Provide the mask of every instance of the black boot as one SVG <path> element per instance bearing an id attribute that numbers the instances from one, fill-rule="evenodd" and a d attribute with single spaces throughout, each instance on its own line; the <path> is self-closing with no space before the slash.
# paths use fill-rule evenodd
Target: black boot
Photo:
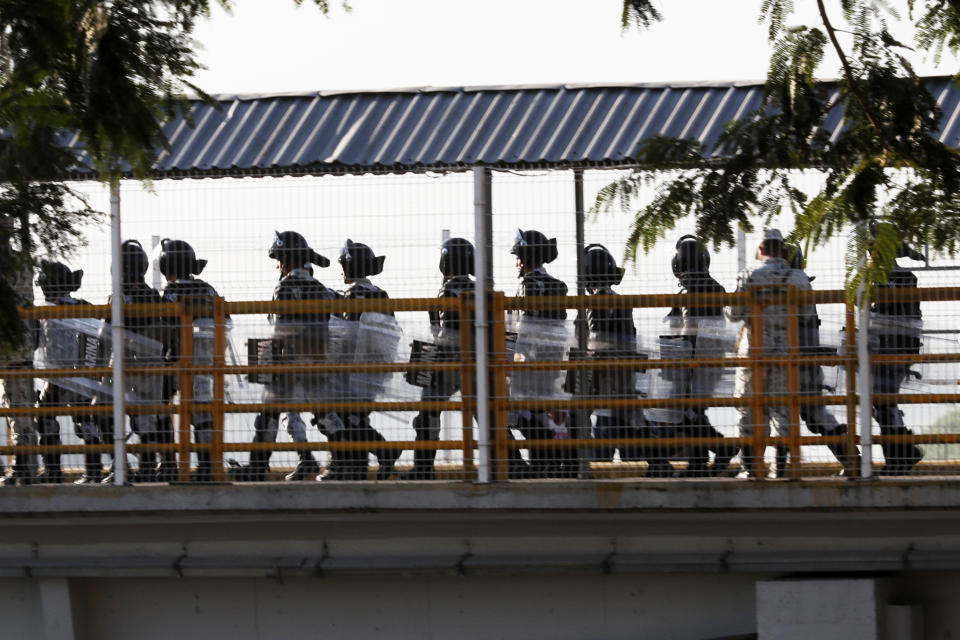
<path id="1" fill-rule="evenodd" d="M 293 471 L 285 476 L 285 481 L 298 481 L 311 480 L 317 476 L 320 472 L 320 468 L 318 463 L 311 452 L 300 452 L 300 458 L 296 466 Z"/>
<path id="2" fill-rule="evenodd" d="M 190 478 L 190 482 L 197 483 L 211 483 L 213 479 L 212 476 L 211 453 L 204 451 L 199 451 L 197 455 L 198 462 L 195 470 L 193 474 Z"/>
<path id="3" fill-rule="evenodd" d="M 397 460 L 402 452 L 394 449 L 381 449 L 376 452 L 378 463 L 377 480 L 388 480 L 395 472 L 395 465 Z"/>
<path id="4" fill-rule="evenodd" d="M 61 466 L 61 458 L 60 454 L 49 454 L 44 457 L 44 470 L 37 476 L 37 482 L 42 483 L 55 484 L 62 483 L 64 479 Z"/>
<path id="5" fill-rule="evenodd" d="M 316 481 L 344 481 L 353 479 L 350 475 L 350 455 L 356 453 L 349 451 L 330 451 L 330 460 L 324 472 L 316 477 Z M 328 436 L 328 440 L 333 443 L 338 443 L 347 441 L 347 431 L 338 431 Z"/>
<path id="6" fill-rule="evenodd" d="M 416 449 L 413 453 L 414 462 L 413 468 L 404 474 L 401 479 L 405 480 L 422 481 L 434 480 L 435 476 L 434 459 L 435 451 L 427 449 Z"/>
<path id="7" fill-rule="evenodd" d="M 238 482 L 261 482 L 265 481 L 269 468 L 270 451 L 255 450 L 250 453 L 248 465 L 241 465 L 232 459 L 228 461 L 231 467 L 229 474 L 232 480 Z"/>
<path id="8" fill-rule="evenodd" d="M 714 461 L 709 470 L 709 475 L 713 477 L 720 477 L 729 475 L 730 471 L 730 462 L 739 452 L 739 448 L 720 446 L 716 452 Z"/>
<path id="9" fill-rule="evenodd" d="M 787 459 L 789 451 L 788 447 L 778 446 L 776 449 L 776 459 L 775 478 L 782 478 L 786 476 Z"/>
<path id="10" fill-rule="evenodd" d="M 171 452 L 165 452 L 161 454 L 161 460 L 156 471 L 156 482 L 174 482 L 178 480 L 179 472 L 175 454 Z"/>
<path id="11" fill-rule="evenodd" d="M 98 484 L 102 481 L 103 475 L 103 469 L 100 454 L 94 454 L 88 453 L 84 455 L 85 465 L 85 469 L 84 474 L 73 483 L 77 485 L 92 484 Z"/>

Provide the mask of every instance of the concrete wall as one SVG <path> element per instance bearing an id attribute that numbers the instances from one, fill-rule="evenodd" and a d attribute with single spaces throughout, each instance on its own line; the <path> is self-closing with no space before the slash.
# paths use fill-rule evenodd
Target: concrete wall
<path id="1" fill-rule="evenodd" d="M 825 483 L 535 483 L 478 487 L 465 484 L 413 483 L 408 486 L 288 486 L 85 488 L 30 487 L 0 491 L 0 639 L 28 637 L 52 640 L 186 638 L 388 637 L 393 638 L 680 638 L 694 640 L 747 637 L 762 628 L 762 639 L 782 640 L 787 624 L 799 628 L 800 637 L 829 640 L 826 630 L 849 625 L 879 640 L 960 638 L 960 485 L 952 483 Z M 912 620 L 924 624 L 918 634 L 883 637 L 887 617 L 908 629 Z M 855 595 L 842 581 L 869 585 L 858 597 L 841 601 L 829 591 Z M 772 602 L 758 596 L 762 584 L 781 592 Z"/>
<path id="2" fill-rule="evenodd" d="M 756 629 L 753 602 L 755 576 L 700 576 L 685 574 L 647 574 L 630 576 L 368 577 L 296 578 L 290 580 L 211 578 L 86 578 L 69 580 L 77 640 L 169 640 L 173 638 L 228 638 L 232 640 L 254 640 L 276 638 L 358 638 L 492 640 L 499 638 L 610 638 L 704 639 L 752 632 Z M 40 624 L 37 579 L 0 579 L 0 593 L 5 595 L 0 615 L 4 638 L 43 638 L 36 632 Z"/>
<path id="3" fill-rule="evenodd" d="M 591 639 L 645 638 L 695 640 L 743 637 L 760 631 L 760 639 L 814 638 L 818 640 L 903 640 L 956 638 L 960 625 L 960 572 L 918 572 L 867 579 L 815 576 L 807 580 L 758 574 L 517 575 L 452 577 L 432 576 L 347 576 L 276 579 L 242 577 L 196 578 L 79 578 L 64 579 L 0 578 L 0 628 L 2 637 L 59 640 L 168 640 L 172 638 L 228 638 L 232 640 L 256 640 L 274 638 L 353 638 L 493 640 L 498 638 Z M 44 605 L 43 591 L 60 579 L 69 587 L 73 634 L 63 633 L 63 613 Z M 921 622 L 917 636 L 889 631 L 884 613 L 892 605 L 908 605 Z M 871 618 L 864 595 L 876 594 L 876 613 Z M 762 592 L 780 594 L 775 604 Z"/>

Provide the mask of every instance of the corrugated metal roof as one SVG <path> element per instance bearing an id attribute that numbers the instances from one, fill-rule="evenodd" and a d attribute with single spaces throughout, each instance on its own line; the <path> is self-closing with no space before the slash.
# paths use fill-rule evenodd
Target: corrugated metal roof
<path id="1" fill-rule="evenodd" d="M 744 116 L 760 104 L 763 84 L 758 82 L 675 84 L 514 86 L 392 89 L 371 91 L 215 96 L 219 109 L 196 100 L 193 104 L 194 128 L 181 117 L 164 126 L 172 148 L 159 155 L 154 174 L 158 177 L 385 172 L 461 170 L 474 165 L 507 168 L 614 166 L 629 163 L 643 140 L 656 135 L 696 138 L 710 148 L 726 122 Z M 947 76 L 925 79 L 945 114 L 939 139 L 955 148 L 960 142 L 960 91 Z M 828 119 L 827 127 L 834 135 L 843 124 L 838 113 Z M 81 166 L 87 166 L 85 154 L 79 149 Z"/>

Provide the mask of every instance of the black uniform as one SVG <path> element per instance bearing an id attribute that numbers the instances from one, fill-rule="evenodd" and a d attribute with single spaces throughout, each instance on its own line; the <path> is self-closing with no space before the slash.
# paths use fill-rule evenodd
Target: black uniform
<path id="1" fill-rule="evenodd" d="M 75 406 L 88 405 L 91 399 L 48 381 L 40 392 L 38 405 L 71 405 Z M 76 436 L 86 444 L 102 444 L 101 432 L 92 415 L 70 415 Z M 38 419 L 39 445 L 61 445 L 60 426 L 56 416 L 43 416 Z M 44 454 L 44 467 L 43 480 L 49 482 L 62 482 L 61 454 L 57 453 Z M 85 454 L 85 481 L 98 482 L 102 475 L 101 454 Z M 57 306 L 91 304 L 87 301 L 75 298 L 68 294 L 46 298 L 46 304 Z M 40 324 L 42 333 L 56 330 L 51 328 L 50 321 L 45 321 Z M 85 363 L 53 363 L 57 366 L 77 366 Z M 57 339 L 50 335 L 46 335 L 41 339 L 48 342 Z M 89 365 L 96 364 L 90 361 Z"/>
<path id="2" fill-rule="evenodd" d="M 443 310 L 438 313 L 430 312 L 430 324 L 436 338 L 441 361 L 456 361 L 460 356 L 459 336 L 461 319 L 458 310 Z M 446 401 L 462 387 L 459 372 L 436 372 L 429 387 L 425 387 L 421 393 L 421 402 Z M 421 411 L 413 420 L 417 441 L 439 441 L 441 426 L 441 411 Z M 433 467 L 437 449 L 419 449 L 414 451 L 414 465 L 410 479 L 432 480 L 435 476 Z M 438 294 L 439 298 L 458 298 L 462 292 L 475 290 L 475 281 L 466 275 L 457 275 L 446 278 Z"/>
<path id="3" fill-rule="evenodd" d="M 166 303 L 178 303 L 191 298 L 210 299 L 217 297 L 218 293 L 210 284 L 198 278 L 190 276 L 178 278 L 168 283 L 162 295 L 162 301 Z M 177 318 L 169 318 L 170 326 L 164 348 L 164 358 L 167 363 L 176 364 L 180 359 L 180 329 Z M 198 412 L 191 415 L 191 421 L 194 431 L 194 438 L 197 443 L 210 443 L 212 439 L 212 415 L 208 412 Z M 209 452 L 202 451 L 197 453 L 198 463 L 194 480 L 203 482 L 212 480 L 212 472 Z M 164 400 L 168 402 L 177 389 L 178 377 L 168 377 L 164 389 Z M 195 345 L 194 354 L 196 358 L 202 355 L 198 353 Z M 195 316 L 195 320 L 204 319 L 204 316 Z M 194 402 L 202 402 L 202 399 L 194 398 Z"/>
<path id="4" fill-rule="evenodd" d="M 707 472 L 708 450 L 714 450 L 716 457 L 712 472 L 720 472 L 727 468 L 731 459 L 736 453 L 736 447 L 714 446 L 708 447 L 692 447 L 687 473 L 691 475 L 702 475 Z M 682 422 L 679 428 L 679 434 L 690 438 L 723 437 L 722 433 L 712 426 L 706 414 L 706 406 L 684 409 Z M 696 328 L 699 320 L 706 319 L 724 320 L 724 311 L 722 306 L 673 307 L 667 318 L 685 328 Z M 679 276 L 680 294 L 724 293 L 726 289 L 707 272 L 687 272 Z M 695 368 L 689 375 L 684 397 L 711 397 L 721 370 L 712 368 Z M 692 331 L 683 338 L 689 342 L 694 357 L 719 357 L 719 354 L 698 349 L 696 331 Z"/>
<path id="5" fill-rule="evenodd" d="M 167 414 L 155 415 L 133 415 L 130 419 L 131 427 L 142 444 L 171 444 L 175 442 L 171 416 Z M 159 466 L 152 451 L 141 455 L 137 471 L 131 480 L 143 482 L 174 480 L 176 471 L 176 454 L 172 451 L 160 452 Z M 162 318 L 142 316 L 124 317 L 124 330 L 163 343 L 167 340 L 169 326 Z M 141 279 L 122 282 L 122 304 L 157 304 L 162 301 L 160 293 Z M 163 397 L 164 378 L 158 379 L 154 376 L 144 376 L 142 380 L 146 387 L 158 386 L 158 392 L 140 400 L 148 402 L 159 402 Z M 113 416 L 105 416 L 100 419 L 102 438 L 107 443 L 113 442 Z M 137 362 L 124 363 L 128 365 L 157 365 L 161 362 Z M 107 304 L 112 304 L 112 295 L 107 298 Z M 111 324 L 111 318 L 106 318 L 107 325 Z"/>
<path id="6" fill-rule="evenodd" d="M 902 302 L 872 303 L 871 347 L 878 354 L 919 354 L 921 345 L 920 332 L 922 316 L 919 302 Z M 909 472 L 923 457 L 923 451 L 915 445 L 903 443 L 884 443 L 881 447 L 886 462 L 881 473 L 892 474 Z M 872 366 L 873 393 L 899 394 L 900 387 L 910 373 L 910 363 L 896 363 Z M 882 435 L 902 435 L 913 433 L 904 424 L 902 412 L 895 403 L 888 404 L 874 401 L 874 416 L 878 423 Z M 918 282 L 915 273 L 897 265 L 889 273 L 884 288 L 917 288 Z"/>
<path id="7" fill-rule="evenodd" d="M 563 449 L 551 447 L 536 447 L 529 449 L 530 466 L 527 472 L 534 477 L 574 477 L 578 472 L 575 452 L 571 449 Z M 566 284 L 550 275 L 543 267 L 539 266 L 522 275 L 517 296 L 525 297 L 566 296 L 568 289 Z M 540 410 L 536 411 L 522 410 L 517 412 L 515 428 L 527 439 L 555 439 L 557 435 L 550 425 L 550 419 L 547 411 Z M 539 310 L 523 310 L 521 315 L 524 317 L 563 321 L 567 316 L 567 309 L 557 309 Z M 544 354 L 547 358 L 559 360 L 563 358 L 565 346 L 558 346 L 556 354 Z M 552 376 L 553 372 L 543 372 Z"/>
<path id="8" fill-rule="evenodd" d="M 329 318 L 329 313 L 302 312 L 280 314 L 272 318 L 275 330 L 275 339 L 281 351 L 274 356 L 285 363 L 315 360 L 325 355 Z M 307 268 L 293 268 L 279 281 L 274 290 L 273 301 L 300 301 L 334 299 L 338 295 L 313 277 Z M 309 397 L 318 394 L 323 381 L 318 374 L 285 374 L 266 387 L 265 402 L 288 400 L 295 394 L 305 394 Z M 260 413 L 255 420 L 255 431 L 254 442 L 272 442 L 276 440 L 281 415 L 276 411 L 266 411 Z M 250 480 L 264 480 L 268 466 L 270 451 L 263 450 L 251 452 L 250 465 Z M 307 441 L 302 421 L 298 413 L 289 413 L 287 427 L 293 440 L 299 442 Z M 312 453 L 307 447 L 299 452 L 302 460 L 312 460 Z M 310 469 L 316 467 L 315 460 Z M 315 418 L 314 422 L 319 424 L 319 419 Z"/>
<path id="9" fill-rule="evenodd" d="M 618 305 L 613 307 L 587 307 L 586 314 L 590 338 L 590 349 L 592 357 L 596 359 L 636 358 L 635 340 L 636 334 L 632 308 Z M 644 436 L 642 415 L 636 411 L 628 409 L 607 409 L 602 407 L 593 411 L 595 419 L 593 434 L 594 438 L 639 438 Z M 634 370 L 608 370 L 598 369 L 591 373 L 590 387 L 599 398 L 635 398 Z M 634 446 L 619 447 L 622 460 L 638 460 L 647 457 Z M 616 452 L 614 447 L 598 447 L 596 453 L 597 459 L 610 461 Z M 603 296 L 618 295 L 610 285 L 589 289 L 593 295 Z"/>
<path id="10" fill-rule="evenodd" d="M 370 411 L 365 412 L 348 412 L 343 415 L 345 430 L 341 437 L 353 442 L 370 441 L 386 442 L 384 436 L 371 427 L 370 420 Z M 386 291 L 376 286 L 366 278 L 358 278 L 350 282 L 350 286 L 343 294 L 344 299 L 384 299 L 389 297 Z M 350 451 L 341 457 L 347 479 L 366 479 L 367 469 L 367 451 Z M 393 471 L 396 460 L 399 456 L 399 451 L 385 449 L 381 450 L 375 449 L 371 451 L 377 456 L 379 465 L 378 478 L 386 480 Z M 362 312 L 345 312 L 342 319 L 359 322 Z M 342 464 L 337 460 L 336 465 Z"/>

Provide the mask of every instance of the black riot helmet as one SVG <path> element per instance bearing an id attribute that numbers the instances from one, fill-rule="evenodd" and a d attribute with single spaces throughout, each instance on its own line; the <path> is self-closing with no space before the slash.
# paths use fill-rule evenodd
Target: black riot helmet
<path id="1" fill-rule="evenodd" d="M 83 274 L 83 270 L 72 271 L 62 262 L 41 260 L 40 271 L 37 277 L 36 283 L 41 289 L 46 298 L 57 298 L 68 294 L 80 288 Z"/>
<path id="2" fill-rule="evenodd" d="M 623 268 L 617 266 L 616 260 L 606 247 L 600 244 L 590 244 L 585 248 L 584 261 L 584 269 L 585 283 L 587 287 L 598 287 L 619 285 L 625 272 Z"/>
<path id="3" fill-rule="evenodd" d="M 159 270 L 166 277 L 184 278 L 193 275 L 199 275 L 207 264 L 207 260 L 198 260 L 191 245 L 184 241 L 180 240 L 162 239 L 161 244 L 161 252 L 159 260 Z"/>
<path id="4" fill-rule="evenodd" d="M 704 246 L 696 236 L 687 234 L 681 237 L 676 244 L 676 251 L 671 261 L 672 271 L 678 279 L 685 274 L 700 273 L 707 273 L 710 265 L 710 254 Z"/>
<path id="5" fill-rule="evenodd" d="M 376 256 L 370 247 L 362 243 L 356 243 L 347 238 L 341 251 L 339 259 L 345 278 L 352 280 L 376 275 L 382 272 L 385 259 L 385 256 Z"/>
<path id="6" fill-rule="evenodd" d="M 474 246 L 466 239 L 456 237 L 449 238 L 442 243 L 439 269 L 443 275 L 448 277 L 470 275 L 474 275 Z"/>
<path id="7" fill-rule="evenodd" d="M 310 248 L 305 238 L 300 234 L 294 231 L 275 232 L 274 240 L 268 250 L 268 257 L 277 260 L 284 266 L 299 267 L 309 263 L 322 267 L 327 267 L 330 263 L 329 259 Z"/>
<path id="8" fill-rule="evenodd" d="M 121 246 L 121 262 L 123 278 L 124 282 L 133 282 L 143 280 L 149 265 L 149 257 L 139 241 L 131 239 L 123 242 Z"/>
<path id="9" fill-rule="evenodd" d="M 517 256 L 525 266 L 554 262 L 558 255 L 557 243 L 555 238 L 547 239 L 543 233 L 535 230 L 524 231 L 518 228 L 514 244 L 511 249 L 511 253 Z"/>

